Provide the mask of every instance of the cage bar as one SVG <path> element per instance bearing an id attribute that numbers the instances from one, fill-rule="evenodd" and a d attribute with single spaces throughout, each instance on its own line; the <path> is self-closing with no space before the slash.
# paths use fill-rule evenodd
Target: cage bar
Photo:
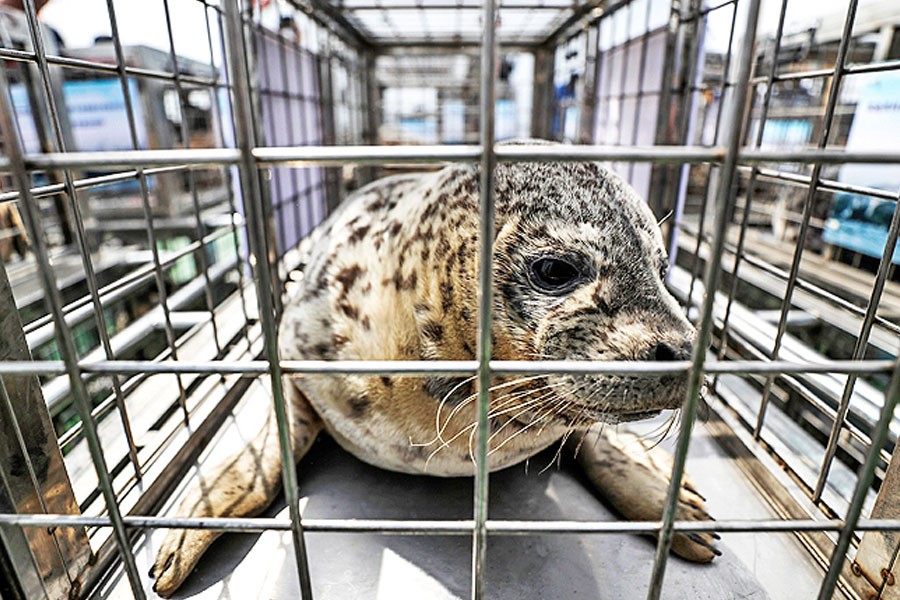
<path id="1" fill-rule="evenodd" d="M 877 53 L 858 31 L 857 0 L 850 0 L 840 32 L 805 43 L 787 26 L 787 0 L 781 1 L 775 31 L 756 36 L 760 0 L 700 0 L 373 2 L 364 0 L 258 3 L 160 0 L 163 63 L 134 63 L 111 0 L 107 0 L 112 51 L 109 63 L 48 43 L 31 0 L 22 18 L 0 22 L 0 57 L 7 61 L 0 85 L 4 156 L 0 160 L 0 205 L 22 212 L 35 259 L 0 264 L 12 274 L 33 261 L 50 308 L 17 297 L 28 353 L 0 360 L 0 413 L 12 414 L 7 437 L 29 450 L 7 381 L 41 376 L 45 397 L 33 409 L 48 422 L 65 412 L 73 422 L 53 440 L 61 453 L 78 453 L 95 467 L 101 490 L 76 499 L 83 514 L 68 514 L 35 497 L 41 513 L 0 513 L 0 542 L 28 559 L 16 576 L 37 597 L 55 597 L 58 585 L 87 595 L 112 569 L 123 569 L 135 598 L 145 593 L 131 545 L 161 528 L 192 528 L 239 532 L 289 531 L 302 598 L 317 590 L 315 554 L 307 555 L 308 534 L 411 536 L 471 536 L 471 597 L 492 597 L 497 591 L 487 577 L 488 540 L 498 536 L 651 534 L 659 537 L 648 588 L 650 599 L 663 595 L 669 545 L 675 533 L 720 532 L 775 535 L 808 551 L 820 598 L 886 596 L 897 557 L 896 544 L 872 559 L 872 545 L 894 539 L 900 525 L 891 507 L 896 493 L 897 361 L 900 303 L 893 257 L 900 228 L 897 191 L 873 181 L 848 181 L 841 170 L 855 165 L 900 165 L 900 149 L 852 147 L 844 141 L 862 103 L 844 90 L 863 76 L 900 74 L 900 63 L 887 28 L 878 32 Z M 668 286 L 699 328 L 699 341 L 690 362 L 501 361 L 490 357 L 494 165 L 503 163 L 587 160 L 607 163 L 635 186 L 644 185 L 670 245 Z M 434 169 L 461 161 L 481 169 L 478 355 L 459 361 L 278 360 L 276 326 L 282 293 L 302 277 L 303 257 L 294 246 L 352 190 L 387 172 Z M 659 522 L 499 519 L 488 504 L 488 402 L 491 377 L 558 374 L 645 376 L 689 373 L 692 388 L 685 405 L 664 515 Z M 303 516 L 289 441 L 283 377 L 311 375 L 474 376 L 479 382 L 472 519 L 322 519 Z M 261 381 L 271 384 L 289 515 L 276 517 L 195 519 L 154 516 L 238 401 Z M 780 518 L 682 522 L 674 511 L 705 378 L 713 431 L 731 434 L 720 445 Z M 73 142 L 63 82 L 117 79 L 128 124 L 129 150 L 91 150 Z M 466 59 L 468 95 L 438 96 L 431 136 L 392 139 L 384 88 L 430 86 L 430 80 L 414 71 L 454 56 Z M 141 249 L 111 270 L 94 252 L 96 198 L 113 196 L 126 185 L 140 205 Z M 863 196 L 891 214 L 878 257 L 821 242 L 828 220 L 823 205 Z M 495 146 L 509 95 L 508 69 L 496 67 L 513 54 L 529 55 L 530 135 L 576 144 Z M 152 83 L 174 92 L 172 135 L 156 145 L 140 143 L 142 99 L 128 90 Z M 202 70 L 179 51 L 177 10 L 185 1 L 197 7 L 211 64 Z M 159 377 L 178 382 L 177 397 L 159 399 L 152 436 L 132 402 Z M 156 212 L 156 180 L 183 184 L 185 206 L 177 226 Z M 111 315 L 145 289 L 155 293 L 153 318 L 108 328 Z M 39 557 L 23 543 L 46 527 L 54 531 L 49 555 L 59 582 L 35 573 Z M 130 356 L 117 345 L 140 335 L 166 341 L 149 356 Z M 813 121 L 806 142 L 772 140 L 789 119 Z M 802 112 L 785 109 L 784 94 L 799 88 L 824 90 Z M 467 114 L 460 143 L 445 136 L 451 99 Z M 191 121 L 191 92 L 208 94 L 210 130 Z M 68 557 L 65 538 L 82 531 L 97 560 Z M 788 233 L 799 227 L 795 238 L 762 235 L 780 201 Z M 808 342 L 813 327 L 826 328 L 839 343 L 822 351 Z M 201 189 L 206 178 L 216 179 L 217 205 L 208 211 Z M 28 145 L 21 139 L 30 113 L 43 145 Z M 84 270 L 82 288 L 66 284 L 67 260 Z M 29 83 L 31 114 L 13 90 L 24 77 Z M 121 420 L 118 446 L 107 435 L 116 409 Z M 208 335 L 202 356 L 179 352 Z M 385 58 L 397 62 L 390 82 L 382 72 Z M 0 244 L 20 234 L 3 222 Z M 180 282 L 175 274 L 189 262 L 193 274 Z M 803 197 L 801 211 L 789 194 L 799 189 Z M 33 460 L 26 474 L 39 481 Z M 93 347 L 81 340 L 90 328 Z M 184 245 L 167 245 L 178 234 Z"/>

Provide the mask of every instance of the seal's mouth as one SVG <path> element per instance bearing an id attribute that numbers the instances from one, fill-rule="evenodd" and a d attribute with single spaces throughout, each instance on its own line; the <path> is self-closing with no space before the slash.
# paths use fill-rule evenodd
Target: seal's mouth
<path id="1" fill-rule="evenodd" d="M 607 423 L 611 425 L 616 425 L 620 423 L 630 423 L 634 421 L 643 421 L 658 416 L 662 411 L 662 409 L 624 412 L 604 412 L 594 409 L 587 409 L 581 408 L 567 415 L 570 421 L 575 422 L 580 421 L 586 418 L 601 423 Z"/>
<path id="2" fill-rule="evenodd" d="M 659 410 L 620 412 L 581 411 L 583 417 L 587 412 L 587 416 L 596 421 L 611 424 L 616 424 L 625 423 L 649 419 L 656 417 L 663 411 Z"/>
<path id="3" fill-rule="evenodd" d="M 661 412 L 661 410 L 655 410 L 651 411 L 632 412 L 615 415 L 621 423 L 650 419 L 658 416 Z"/>

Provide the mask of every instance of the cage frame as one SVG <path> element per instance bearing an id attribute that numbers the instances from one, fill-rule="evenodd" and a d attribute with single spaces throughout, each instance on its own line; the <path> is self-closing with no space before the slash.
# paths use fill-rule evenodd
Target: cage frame
<path id="1" fill-rule="evenodd" d="M 672 533 L 678 531 L 835 531 L 840 533 L 818 596 L 824 599 L 833 595 L 855 531 L 899 531 L 898 519 L 862 519 L 863 504 L 885 446 L 894 409 L 900 397 L 900 361 L 865 360 L 865 351 L 900 228 L 900 211 L 895 210 L 885 255 L 881 259 L 852 361 L 804 362 L 778 360 L 778 347 L 785 328 L 794 286 L 804 285 L 798 271 L 804 247 L 799 243 L 786 279 L 788 291 L 781 309 L 773 359 L 755 361 L 708 361 L 707 350 L 714 326 L 716 294 L 707 294 L 700 307 L 699 340 L 691 361 L 662 366 L 652 363 L 609 364 L 537 361 L 517 364 L 490 359 L 491 269 L 482 269 L 479 279 L 479 350 L 475 361 L 400 362 L 396 361 L 281 361 L 277 355 L 276 330 L 279 297 L 272 282 L 281 279 L 274 261 L 263 171 L 271 166 L 421 164 L 466 161 L 482 165 L 481 240 L 489 239 L 493 230 L 492 168 L 497 162 L 579 160 L 644 162 L 681 168 L 699 162 L 713 164 L 721 173 L 711 196 L 716 209 L 705 276 L 692 272 L 688 302 L 693 303 L 695 281 L 717 290 L 730 213 L 737 201 L 731 186 L 740 169 L 750 168 L 750 178 L 798 179 L 797 175 L 763 168 L 765 163 L 788 162 L 812 165 L 802 231 L 809 227 L 809 207 L 818 187 L 855 192 L 859 189 L 821 178 L 823 164 L 900 164 L 900 152 L 831 150 L 827 149 L 841 78 L 848 74 L 900 69 L 900 60 L 867 67 L 845 64 L 858 0 L 850 0 L 839 57 L 832 71 L 778 75 L 775 60 L 767 76 L 752 76 L 760 0 L 730 0 L 716 7 L 703 7 L 699 1 L 673 2 L 673 22 L 725 6 L 750 7 L 738 57 L 740 67 L 725 119 L 727 142 L 710 146 L 687 144 L 686 120 L 674 131 L 684 144 L 676 147 L 614 147 L 610 146 L 506 147 L 494 145 L 495 58 L 500 46 L 495 34 L 497 0 L 480 3 L 484 26 L 482 44 L 480 144 L 472 146 L 375 146 L 375 114 L 366 115 L 368 144 L 350 147 L 327 144 L 289 147 L 258 146 L 257 116 L 261 99 L 253 88 L 250 22 L 238 0 L 225 0 L 219 9 L 235 126 L 234 148 L 189 149 L 186 137 L 182 149 L 138 150 L 132 111 L 128 110 L 133 150 L 122 152 L 67 152 L 64 136 L 56 123 L 56 151 L 26 155 L 15 123 L 5 70 L 0 76 L 0 123 L 8 155 L 0 160 L 0 170 L 12 172 L 18 188 L 1 199 L 18 203 L 32 243 L 53 322 L 62 355 L 62 361 L 0 361 L 0 376 L 67 375 L 110 516 L 1 514 L 0 525 L 20 527 L 111 527 L 136 599 L 145 597 L 130 547 L 133 533 L 144 528 L 191 527 L 232 531 L 291 530 L 302 597 L 312 598 L 303 535 L 310 531 L 473 535 L 472 595 L 484 598 L 485 545 L 488 534 L 659 532 L 659 540 L 648 599 L 660 597 Z M 102 312 L 103 288 L 95 281 L 77 203 L 78 190 L 99 182 L 72 177 L 73 171 L 99 166 L 130 169 L 113 177 L 139 179 L 150 240 L 154 239 L 153 220 L 148 211 L 146 175 L 168 170 L 212 166 L 236 169 L 246 216 L 249 252 L 256 264 L 255 290 L 265 361 L 180 361 L 162 274 L 166 264 L 153 245 L 152 277 L 160 295 L 171 359 L 163 362 L 115 360 L 108 336 L 100 334 L 106 360 L 79 360 L 57 284 L 54 279 L 35 198 L 65 190 L 75 217 L 75 232 L 88 276 L 90 304 L 96 314 Z M 665 514 L 660 522 L 634 523 L 525 522 L 493 521 L 487 517 L 487 409 L 490 376 L 506 374 L 577 373 L 666 373 L 689 372 L 692 386 L 684 410 L 685 426 L 679 436 Z M 472 521 L 430 522 L 301 519 L 281 377 L 291 373 L 361 373 L 423 376 L 436 373 L 477 376 L 479 383 L 478 470 L 474 479 L 475 511 Z M 766 374 L 768 391 L 775 375 L 798 373 L 843 373 L 849 375 L 813 500 L 819 500 L 845 419 L 856 374 L 882 373 L 891 375 L 884 403 L 845 519 L 696 523 L 675 521 L 674 510 L 704 374 L 733 373 Z M 116 401 L 128 432 L 127 415 L 117 377 L 121 375 L 150 373 L 238 375 L 243 378 L 268 377 L 271 381 L 290 519 L 184 519 L 121 515 L 85 390 L 85 374 L 113 376 Z M 830 76 L 832 90 L 818 147 L 813 150 L 762 150 L 759 136 L 751 149 L 744 142 L 751 87 L 767 84 L 763 112 L 768 109 L 772 85 L 788 78 Z M 26 0 L 25 9 L 34 44 L 34 52 L 0 49 L 0 57 L 38 66 L 53 121 L 57 119 L 49 67 L 101 68 L 76 60 L 46 55 L 33 2 Z M 184 76 L 128 69 L 116 36 L 117 67 L 102 67 L 125 83 L 129 75 L 169 79 L 175 86 L 211 83 Z M 551 47 L 602 3 L 588 2 L 542 46 Z M 36 170 L 63 170 L 64 182 L 34 187 L 28 174 Z M 346 32 L 355 28 L 327 4 L 314 0 L 310 3 Z M 193 191 L 198 240 L 186 255 L 206 246 L 207 238 Z M 206 302 L 217 346 L 216 317 L 209 289 L 209 265 L 204 264 Z M 744 219 L 732 269 L 738 269 L 748 219 Z M 491 263 L 491 243 L 481 245 L 482 266 Z M 766 391 L 754 435 L 757 439 L 765 417 Z M 348 36 L 362 50 L 374 48 L 364 37 Z M 131 462 L 139 478 L 141 469 L 131 439 Z M 674 48 L 679 30 L 671 25 L 667 40 Z M 188 420 L 184 388 L 180 381 L 184 419 Z M 333 122 L 324 138 L 336 140 Z M 783 24 L 787 0 L 783 1 L 778 31 Z M 108 0 L 112 23 L 116 28 L 112 0 Z M 882 193 L 881 198 L 898 202 L 898 197 Z M 736 293 L 730 290 L 726 316 Z M 681 98 L 687 108 L 693 94 Z M 701 223 L 697 252 L 703 240 Z M 229 232 L 241 227 L 233 220 Z"/>

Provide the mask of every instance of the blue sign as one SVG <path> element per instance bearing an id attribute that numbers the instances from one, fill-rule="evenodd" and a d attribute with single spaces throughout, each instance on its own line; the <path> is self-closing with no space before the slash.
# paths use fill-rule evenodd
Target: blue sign
<path id="1" fill-rule="evenodd" d="M 880 258 L 883 254 L 888 234 L 888 229 L 897 203 L 857 194 L 841 193 L 836 195 L 822 238 L 828 243 L 870 256 Z M 900 244 L 894 248 L 892 262 L 900 264 Z"/>
<path id="2" fill-rule="evenodd" d="M 860 81 L 857 105 L 846 145 L 846 150 L 887 151 L 900 151 L 900 73 L 876 73 L 864 76 Z M 897 202 L 860 194 L 840 193 L 835 195 L 823 235 L 824 242 L 878 258 L 884 254 L 889 227 Z M 900 189 L 900 170 L 894 165 L 860 164 L 849 163 L 841 168 L 839 179 L 845 183 L 879 189 L 896 195 Z M 893 250 L 892 262 L 900 264 L 900 250 L 896 246 Z"/>

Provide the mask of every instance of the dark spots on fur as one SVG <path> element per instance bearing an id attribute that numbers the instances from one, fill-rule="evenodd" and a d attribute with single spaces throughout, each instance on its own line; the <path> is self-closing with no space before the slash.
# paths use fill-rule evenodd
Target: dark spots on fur
<path id="1" fill-rule="evenodd" d="M 348 337 L 338 334 L 334 334 L 332 337 L 332 345 L 335 350 L 339 350 L 344 346 L 350 341 Z"/>
<path id="2" fill-rule="evenodd" d="M 302 297 L 306 299 L 311 299 L 319 296 L 328 288 L 328 282 L 325 269 L 324 268 L 315 275 L 308 279 L 309 283 L 305 289 Z"/>
<path id="3" fill-rule="evenodd" d="M 454 287 L 452 283 L 448 281 L 442 286 L 441 291 L 442 305 L 442 309 L 445 313 L 450 311 L 453 304 Z"/>
<path id="4" fill-rule="evenodd" d="M 393 386 L 393 381 L 390 377 L 384 376 L 380 376 L 380 380 L 383 386 L 387 388 L 392 388 Z"/>
<path id="5" fill-rule="evenodd" d="M 461 213 L 470 213 L 477 212 L 478 205 L 475 198 L 475 195 L 467 195 L 463 194 L 456 197 L 451 203 L 449 208 L 455 211 L 459 211 Z"/>
<path id="6" fill-rule="evenodd" d="M 445 401 L 451 404 L 457 404 L 463 401 L 472 394 L 473 387 L 472 382 L 460 377 L 429 377 L 424 380 L 424 390 L 438 401 Z"/>
<path id="7" fill-rule="evenodd" d="M 350 303 L 347 297 L 350 290 L 357 281 L 363 272 L 362 268 L 358 265 L 352 265 L 341 270 L 335 278 L 342 288 L 336 302 L 338 308 L 348 317 L 356 321 L 359 316 L 359 311 L 357 307 Z"/>
<path id="8" fill-rule="evenodd" d="M 304 332 L 295 336 L 295 342 L 296 346 L 301 353 L 305 347 L 309 345 L 309 338 Z"/>
<path id="9" fill-rule="evenodd" d="M 449 276 L 453 271 L 459 258 L 459 254 L 458 250 L 455 252 L 451 253 L 446 263 L 445 267 L 445 271 Z"/>
<path id="10" fill-rule="evenodd" d="M 360 227 L 353 230 L 348 239 L 351 243 L 357 243 L 362 241 L 367 234 L 371 228 L 371 225 L 365 225 Z"/>
<path id="11" fill-rule="evenodd" d="M 299 301 L 303 302 L 311 300 L 317 296 L 319 292 L 314 285 L 310 285 L 305 287 L 299 297 Z"/>
<path id="12" fill-rule="evenodd" d="M 594 304 L 600 312 L 606 315 L 612 316 L 614 313 L 613 307 L 607 302 L 603 292 L 603 285 L 598 285 L 592 297 Z"/>
<path id="13" fill-rule="evenodd" d="M 434 321 L 430 321 L 423 324 L 421 328 L 421 332 L 424 338 L 431 341 L 439 343 L 443 340 L 444 333 L 444 329 L 442 325 Z"/>
<path id="14" fill-rule="evenodd" d="M 472 318 L 470 309 L 466 305 L 459 308 L 459 313 L 461 321 L 466 323 L 471 322 Z"/>
<path id="15" fill-rule="evenodd" d="M 434 228 L 435 224 L 440 225 L 443 221 L 439 215 L 433 221 L 426 223 L 420 224 L 410 238 L 410 242 L 422 242 L 426 244 L 432 244 L 434 236 Z"/>
<path id="16" fill-rule="evenodd" d="M 446 194 L 441 194 L 436 201 L 429 204 L 426 207 L 423 211 L 421 217 L 421 222 L 429 222 L 439 209 L 441 204 L 446 202 Z"/>
<path id="17" fill-rule="evenodd" d="M 465 353 L 468 357 L 474 358 L 475 356 L 475 351 L 468 341 L 463 341 L 463 349 Z"/>
<path id="18" fill-rule="evenodd" d="M 353 266 L 343 268 L 336 276 L 335 280 L 343 286 L 344 290 L 349 290 L 355 283 L 363 272 L 362 268 L 357 264 L 351 265 Z"/>
<path id="19" fill-rule="evenodd" d="M 412 463 L 427 458 L 427 453 L 431 451 L 422 446 L 406 445 L 394 444 L 393 449 L 395 453 L 400 455 L 405 463 Z"/>
<path id="20" fill-rule="evenodd" d="M 439 239 L 437 247 L 435 251 L 435 256 L 438 260 L 442 260 L 451 250 L 449 242 L 446 236 L 443 236 Z"/>
<path id="21" fill-rule="evenodd" d="M 461 269 L 466 263 L 469 254 L 465 243 L 459 245 L 454 253 L 450 257 L 447 264 L 447 272 L 450 273 L 452 269 L 457 263 Z"/>
<path id="22" fill-rule="evenodd" d="M 367 413 L 371 406 L 371 401 L 365 394 L 360 396 L 351 398 L 348 401 L 348 405 L 350 409 L 352 418 L 361 418 Z"/>
<path id="23" fill-rule="evenodd" d="M 416 314 L 427 314 L 431 309 L 430 305 L 426 303 L 416 303 L 414 306 L 414 310 Z"/>
<path id="24" fill-rule="evenodd" d="M 379 197 L 368 205 L 368 212 L 377 212 L 381 210 L 385 207 L 387 203 L 387 199 L 384 197 Z"/>
<path id="25" fill-rule="evenodd" d="M 603 458 L 598 460 L 593 461 L 595 465 L 601 468 L 608 469 L 613 467 L 613 462 L 607 458 Z"/>
<path id="26" fill-rule="evenodd" d="M 454 217 L 449 220 L 448 224 L 449 228 L 453 230 L 457 230 L 461 229 L 463 224 L 466 219 L 464 213 L 460 212 Z"/>
<path id="27" fill-rule="evenodd" d="M 359 316 L 359 309 L 348 302 L 338 302 L 338 308 L 348 317 L 354 320 L 358 320 Z"/>
<path id="28" fill-rule="evenodd" d="M 399 233 L 402 227 L 402 224 L 398 221 L 394 221 L 390 226 L 389 231 L 392 236 L 396 237 Z"/>
<path id="29" fill-rule="evenodd" d="M 317 357 L 323 359 L 331 358 L 332 354 L 332 347 L 325 343 L 319 343 L 312 346 L 311 351 L 312 355 Z"/>
<path id="30" fill-rule="evenodd" d="M 462 191 L 463 187 L 463 181 L 456 180 L 453 186 L 449 191 L 449 195 L 453 198 L 457 197 Z"/>
<path id="31" fill-rule="evenodd" d="M 363 328 L 367 330 L 371 330 L 371 325 L 369 316 L 365 316 L 361 319 L 360 323 Z"/>
<path id="32" fill-rule="evenodd" d="M 398 269 L 391 280 L 393 284 L 398 291 L 403 290 L 412 290 L 416 287 L 418 275 L 416 271 L 411 272 L 408 277 L 403 277 L 402 272 Z"/>

